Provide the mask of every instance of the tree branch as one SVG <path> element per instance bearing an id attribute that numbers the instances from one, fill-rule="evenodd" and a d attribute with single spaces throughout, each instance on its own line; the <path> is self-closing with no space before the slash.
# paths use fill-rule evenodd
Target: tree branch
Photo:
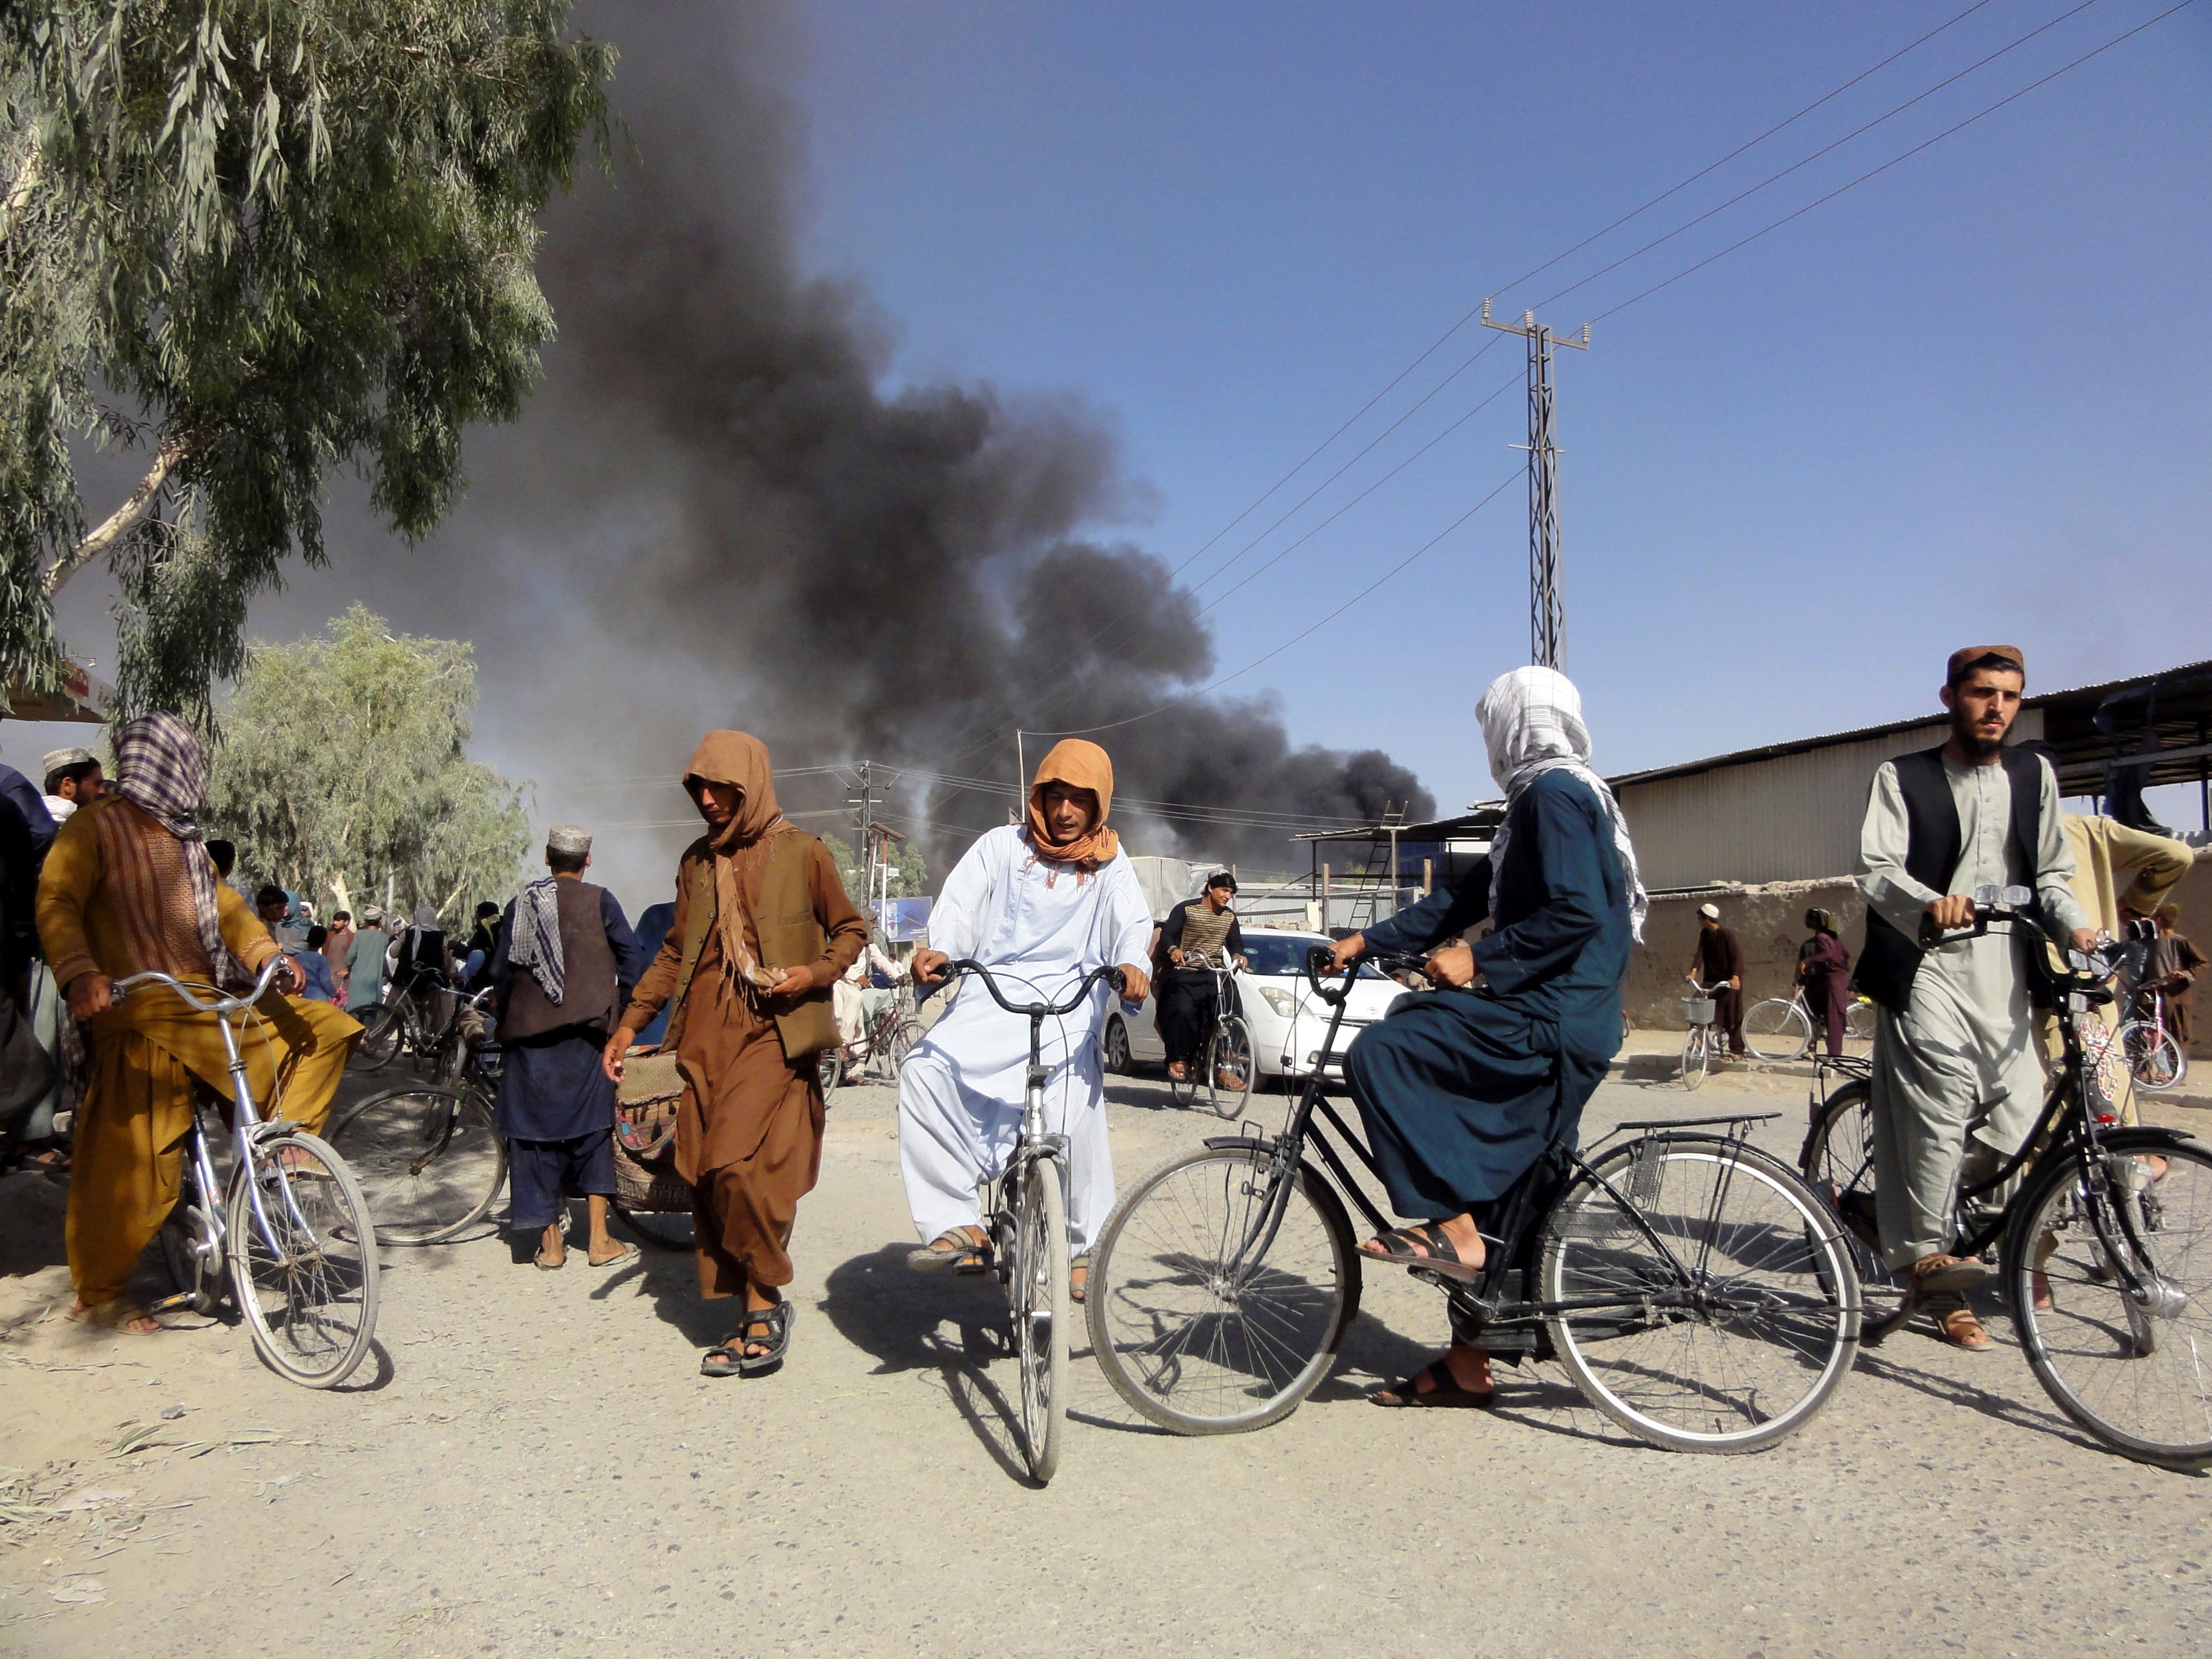
<path id="1" fill-rule="evenodd" d="M 162 442 L 151 468 L 120 507 L 46 572 L 43 584 L 49 601 L 65 583 L 87 564 L 106 551 L 144 515 L 172 470 L 185 456 L 191 446 L 189 436 L 180 434 Z"/>
<path id="2" fill-rule="evenodd" d="M 30 143 L 27 154 L 16 173 L 3 202 L 0 202 L 0 239 L 4 239 L 43 173 L 43 153 L 34 137 Z"/>

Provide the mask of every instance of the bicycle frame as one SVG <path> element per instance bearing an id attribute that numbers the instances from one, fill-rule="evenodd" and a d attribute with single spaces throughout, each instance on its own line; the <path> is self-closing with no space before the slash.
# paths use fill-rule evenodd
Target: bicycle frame
<path id="1" fill-rule="evenodd" d="M 233 1015 L 242 1017 L 267 991 L 284 958 L 272 956 L 251 992 L 224 998 L 216 987 L 202 987 L 161 974 L 138 974 L 113 982 L 117 993 L 127 995 L 141 986 L 164 986 L 198 1012 L 216 1013 L 222 1036 L 232 1088 L 233 1111 L 231 1137 L 239 1168 L 248 1172 L 244 1183 L 257 1227 L 273 1259 L 289 1261 L 269 1220 L 258 1185 L 251 1177 L 252 1141 L 264 1123 L 253 1099 Z M 227 1237 L 227 1224 L 200 1112 L 196 1104 L 189 1137 L 194 1174 L 198 1182 L 210 1236 L 207 1246 L 219 1259 Z M 311 1242 L 317 1237 L 291 1194 L 289 1182 L 280 1182 L 291 1220 Z M 204 988 L 216 1000 L 204 1003 L 194 992 Z"/>
<path id="2" fill-rule="evenodd" d="M 2059 1160 L 2074 1159 L 2084 1192 L 2101 1192 L 2107 1181 L 2106 1139 L 2124 1137 L 2136 1145 L 2172 1144 L 2187 1138 L 2179 1132 L 2138 1127 L 2109 1128 L 2089 1109 L 2079 1018 L 2091 1005 L 2109 1001 L 2112 994 L 2095 973 L 2058 972 L 2049 963 L 2040 920 L 2027 907 L 1985 902 L 1977 894 L 1975 927 L 1954 937 L 1980 937 L 1996 925 L 2009 929 L 2024 922 L 2035 931 L 2032 946 L 2022 953 L 2034 999 L 2053 1011 L 2062 1039 L 2064 1060 L 2032 1131 L 2016 1151 L 1986 1180 L 1960 1188 L 1957 1203 L 1962 1210 L 1976 1197 L 1996 1191 L 2025 1171 L 2019 1192 L 2032 1190 L 2034 1178 Z M 2131 1297 L 2148 1304 L 2152 1289 L 2132 1266 L 2139 1261 L 2160 1278 L 2128 1205 L 2114 1206 L 2128 1246 L 2124 1250 L 2108 1233 L 2106 1206 L 2090 1205 L 2087 1215 L 2112 1266 Z M 1978 1255 L 2001 1239 L 2013 1222 L 2010 1202 L 1961 1239 L 1956 1254 Z"/>
<path id="3" fill-rule="evenodd" d="M 1486 1325 L 1526 1325 L 1561 1315 L 1633 1309 L 1648 1317 L 1659 1307 L 1728 1308 L 1729 1304 L 1702 1291 L 1714 1229 L 1707 1225 L 1694 1267 L 1684 1263 L 1629 1198 L 1577 1149 L 1555 1141 L 1551 1151 L 1563 1152 L 1568 1169 L 1560 1187 L 1579 1177 L 1606 1194 L 1668 1267 L 1676 1282 L 1673 1291 L 1548 1302 L 1498 1299 L 1508 1273 L 1517 1272 L 1538 1217 L 1533 1213 L 1548 1153 L 1510 1191 L 1497 1248 L 1488 1251 L 1480 1279 L 1470 1285 L 1413 1267 L 1413 1273 L 1442 1285 L 1450 1300 Z M 1392 1225 L 1352 1173 L 1341 1151 L 1314 1119 L 1322 1117 L 1372 1176 L 1381 1179 L 1373 1155 L 1322 1094 L 1322 1067 L 1316 1068 L 1282 1133 L 1266 1140 L 1249 1136 L 1211 1139 L 1208 1146 L 1246 1146 L 1271 1154 L 1267 1200 L 1223 1267 L 1224 1276 L 1233 1281 L 1265 1260 L 1286 1212 L 1291 1177 L 1300 1169 L 1313 1170 L 1303 1154 L 1309 1145 L 1318 1153 L 1340 1194 L 1350 1200 L 1377 1235 Z M 1683 1140 L 1733 1148 L 1742 1146 L 1751 1125 L 1779 1114 L 1729 1114 L 1698 1119 L 1627 1123 L 1613 1133 L 1643 1129 L 1631 1176 L 1649 1160 L 1649 1149 Z M 1321 985 L 1310 960 L 1309 977 L 1334 1009 L 1322 1052 L 1324 1062 L 1333 1054 L 1350 987 L 1333 995 Z M 1725 1202 L 1733 1169 L 1731 1159 L 1710 1201 L 1709 1224 Z M 1730 1125 L 1727 1135 L 1682 1134 L 1675 1132 L 1712 1124 Z M 1416 958 L 1392 964 L 1413 967 Z"/>

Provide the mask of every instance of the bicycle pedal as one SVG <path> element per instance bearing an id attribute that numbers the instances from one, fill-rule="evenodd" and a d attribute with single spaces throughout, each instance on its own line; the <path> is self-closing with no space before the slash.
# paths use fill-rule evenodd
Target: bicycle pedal
<path id="1" fill-rule="evenodd" d="M 199 1313 L 203 1311 L 201 1293 L 195 1291 L 184 1291 L 157 1299 L 149 1305 L 147 1311 L 152 1316 L 177 1312 Z"/>

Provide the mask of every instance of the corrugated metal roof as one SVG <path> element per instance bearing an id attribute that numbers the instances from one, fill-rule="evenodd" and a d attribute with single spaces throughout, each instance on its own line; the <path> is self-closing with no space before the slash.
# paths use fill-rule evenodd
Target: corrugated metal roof
<path id="1" fill-rule="evenodd" d="M 1692 775 L 1725 767 L 1794 755 L 1831 746 L 1872 739 L 1924 726 L 1943 716 L 1924 713 L 1913 717 L 1840 732 L 1782 742 L 1686 763 L 1616 775 L 1607 781 L 1616 787 Z M 2186 664 L 2154 673 L 2033 695 L 2022 699 L 2022 708 L 2049 708 L 2055 704 L 2100 701 L 2123 690 L 2148 688 L 2172 677 L 2212 672 L 2212 660 Z"/>

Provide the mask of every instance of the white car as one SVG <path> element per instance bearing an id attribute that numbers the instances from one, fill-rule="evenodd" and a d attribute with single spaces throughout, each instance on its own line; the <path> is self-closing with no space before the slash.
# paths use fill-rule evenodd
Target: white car
<path id="1" fill-rule="evenodd" d="M 1358 971 L 1334 1050 L 1325 1061 L 1320 1051 L 1334 1011 L 1314 994 L 1304 966 L 1311 948 L 1332 943 L 1322 933 L 1251 928 L 1243 933 L 1249 969 L 1235 972 L 1240 1012 L 1251 1032 L 1257 1069 L 1261 1077 L 1300 1080 L 1322 1066 L 1328 1079 L 1342 1080 L 1342 1054 L 1358 1031 L 1380 1018 L 1407 989 L 1364 964 Z M 1109 999 L 1097 1036 L 1108 1072 L 1127 1075 L 1138 1063 L 1164 1064 L 1166 1054 L 1154 1022 L 1156 996 L 1132 1016 L 1118 999 Z"/>

